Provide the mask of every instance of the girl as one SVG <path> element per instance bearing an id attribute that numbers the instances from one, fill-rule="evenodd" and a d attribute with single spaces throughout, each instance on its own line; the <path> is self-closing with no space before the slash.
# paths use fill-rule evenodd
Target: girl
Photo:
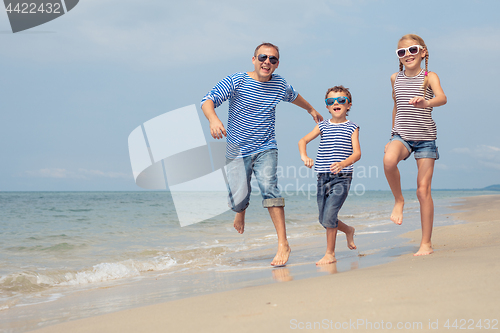
<path id="1" fill-rule="evenodd" d="M 446 104 L 447 100 L 442 88 L 437 74 L 428 71 L 429 52 L 422 38 L 413 34 L 409 34 L 402 37 L 399 41 L 396 53 L 399 59 L 399 71 L 391 76 L 394 104 L 392 122 L 392 136 L 390 142 L 385 146 L 384 169 L 387 180 L 395 199 L 395 203 L 390 219 L 397 224 L 402 224 L 404 200 L 401 189 L 400 174 L 397 166 L 400 161 L 407 159 L 413 151 L 418 167 L 417 185 L 417 195 L 420 205 L 422 236 L 419 250 L 414 256 L 427 255 L 433 252 L 431 241 L 431 237 L 433 225 L 434 209 L 431 193 L 431 184 L 435 160 L 440 158 L 435 143 L 437 135 L 436 126 L 431 115 L 433 108 Z M 421 63 L 425 58 L 425 70 L 421 68 Z"/>

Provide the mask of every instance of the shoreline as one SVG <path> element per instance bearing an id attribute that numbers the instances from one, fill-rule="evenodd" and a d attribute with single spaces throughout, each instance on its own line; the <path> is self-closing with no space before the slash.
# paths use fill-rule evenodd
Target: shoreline
<path id="1" fill-rule="evenodd" d="M 434 228 L 433 236 L 434 254 L 415 258 L 412 254 L 404 254 L 392 262 L 336 274 L 245 288 L 171 301 L 48 326 L 34 332 L 219 332 L 223 331 L 240 332 L 282 332 L 299 329 L 356 331 L 382 331 L 397 328 L 397 324 L 417 323 L 416 327 L 401 327 L 406 331 L 419 331 L 437 328 L 445 330 L 446 321 L 452 330 L 455 319 L 458 327 L 465 322 L 465 328 L 473 324 L 476 330 L 480 319 L 483 326 L 489 319 L 489 325 L 499 327 L 499 317 L 496 305 L 500 295 L 497 279 L 500 267 L 497 263 L 500 258 L 500 194 L 464 198 L 464 202 L 451 208 L 462 211 L 451 215 L 468 223 L 464 223 Z M 418 245 L 420 238 L 420 229 L 402 235 Z"/>

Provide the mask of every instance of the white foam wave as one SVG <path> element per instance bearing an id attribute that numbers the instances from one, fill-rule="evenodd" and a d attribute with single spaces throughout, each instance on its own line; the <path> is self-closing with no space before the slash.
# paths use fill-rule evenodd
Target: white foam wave
<path id="1" fill-rule="evenodd" d="M 133 260 L 132 259 L 116 263 L 103 263 L 93 266 L 93 270 L 87 270 L 74 273 L 69 272 L 65 274 L 66 281 L 58 284 L 61 285 L 76 285 L 101 282 L 125 278 L 139 276 L 141 273 L 151 271 L 163 271 L 175 265 L 177 261 L 167 256 L 165 257 L 157 257 L 150 261 L 146 261 L 142 262 Z"/>

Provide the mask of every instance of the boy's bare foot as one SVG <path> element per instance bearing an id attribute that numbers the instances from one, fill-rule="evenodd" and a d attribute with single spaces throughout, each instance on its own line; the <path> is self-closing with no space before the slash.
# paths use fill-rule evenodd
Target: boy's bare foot
<path id="1" fill-rule="evenodd" d="M 347 244 L 348 248 L 352 250 L 357 248 L 354 242 L 354 239 L 353 239 L 355 232 L 355 228 L 353 227 L 349 227 L 349 230 L 344 234 L 346 234 Z"/>
<path id="2" fill-rule="evenodd" d="M 400 202 L 396 202 L 393 209 L 390 219 L 396 224 L 401 225 L 403 220 L 403 215 L 404 201 Z"/>
<path id="3" fill-rule="evenodd" d="M 336 262 L 336 259 L 334 253 L 326 253 L 324 257 L 315 264 L 318 265 L 322 265 L 334 263 Z"/>
<path id="4" fill-rule="evenodd" d="M 245 216 L 244 211 L 240 213 L 237 213 L 234 220 L 234 228 L 241 234 L 243 234 L 244 230 L 245 222 Z"/>
<path id="5" fill-rule="evenodd" d="M 271 263 L 271 265 L 276 266 L 281 266 L 285 265 L 288 260 L 291 250 L 291 249 L 288 244 L 289 243 L 278 244 L 278 250 L 276 255 Z"/>
<path id="6" fill-rule="evenodd" d="M 428 255 L 433 253 L 432 245 L 430 244 L 421 244 L 419 249 L 418 252 L 413 255 L 415 256 L 419 256 Z"/>

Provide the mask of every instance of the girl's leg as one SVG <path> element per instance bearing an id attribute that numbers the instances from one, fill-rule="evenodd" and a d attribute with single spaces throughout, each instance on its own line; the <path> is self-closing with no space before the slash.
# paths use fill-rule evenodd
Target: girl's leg
<path id="1" fill-rule="evenodd" d="M 422 232 L 422 238 L 419 250 L 414 254 L 415 256 L 426 255 L 433 253 L 431 238 L 433 225 L 434 209 L 431 193 L 431 185 L 435 160 L 431 158 L 419 158 L 417 161 L 418 172 L 417 181 L 417 195 L 420 205 L 421 224 Z"/>
<path id="2" fill-rule="evenodd" d="M 400 161 L 408 157 L 409 152 L 402 142 L 395 140 L 389 143 L 386 147 L 383 163 L 384 163 L 384 169 L 385 175 L 395 199 L 395 204 L 390 219 L 397 224 L 402 224 L 403 218 L 404 197 L 403 197 L 401 189 L 400 176 L 399 170 L 397 166 Z"/>
<path id="3" fill-rule="evenodd" d="M 335 247 L 337 231 L 338 228 L 326 228 L 327 244 L 327 249 L 324 257 L 315 264 L 317 265 L 330 264 L 336 262 L 335 253 Z"/>
<path id="4" fill-rule="evenodd" d="M 352 250 L 357 248 L 354 242 L 354 238 L 355 228 L 347 225 L 340 220 L 338 220 L 338 230 L 343 232 L 346 234 L 347 244 L 348 248 Z"/>

